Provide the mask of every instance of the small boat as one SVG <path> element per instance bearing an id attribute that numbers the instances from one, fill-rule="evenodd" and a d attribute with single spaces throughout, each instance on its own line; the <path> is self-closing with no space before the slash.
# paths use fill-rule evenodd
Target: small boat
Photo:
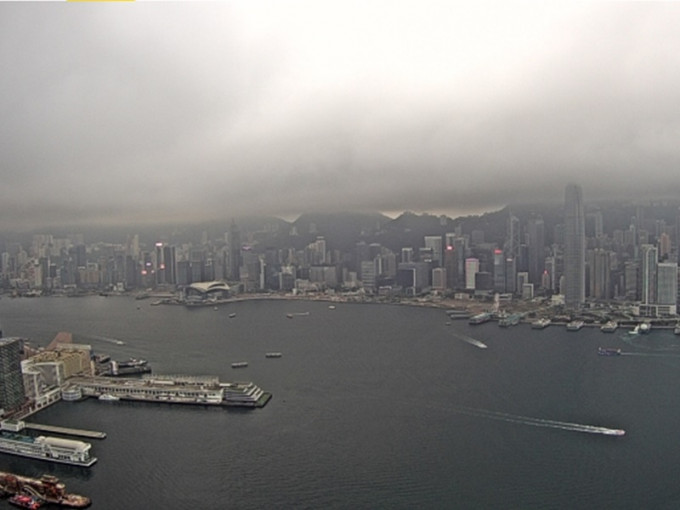
<path id="1" fill-rule="evenodd" d="M 598 355 L 603 356 L 616 356 L 621 355 L 621 349 L 613 348 L 608 348 L 598 347 Z"/>
<path id="2" fill-rule="evenodd" d="M 332 310 L 336 309 L 336 306 L 334 305 L 330 305 L 327 307 L 331 310 Z"/>
<path id="3" fill-rule="evenodd" d="M 551 324 L 551 320 L 546 318 L 541 318 L 534 321 L 531 325 L 532 329 L 544 329 L 550 325 Z"/>
<path id="4" fill-rule="evenodd" d="M 16 494 L 10 498 L 9 498 L 8 502 L 13 505 L 21 508 L 25 508 L 31 510 L 35 510 L 40 509 L 41 503 L 32 497 L 28 495 L 24 494 Z"/>
<path id="5" fill-rule="evenodd" d="M 651 324 L 647 322 L 643 322 L 635 326 L 629 333 L 629 334 L 634 335 L 645 334 L 650 332 L 651 328 Z"/>
<path id="6" fill-rule="evenodd" d="M 229 316 L 229 318 L 234 318 L 236 317 L 236 313 L 230 313 Z"/>
<path id="7" fill-rule="evenodd" d="M 98 398 L 98 400 L 105 401 L 118 401 L 121 399 L 120 398 L 114 395 L 107 393 L 103 393 L 105 394 L 101 394 Z"/>
<path id="8" fill-rule="evenodd" d="M 680 323 L 676 324 L 673 331 L 675 335 L 680 335 Z"/>
<path id="9" fill-rule="evenodd" d="M 501 327 L 508 327 L 518 325 L 522 316 L 519 314 L 510 314 L 504 316 L 499 319 L 498 324 Z"/>
<path id="10" fill-rule="evenodd" d="M 267 358 L 280 358 L 282 357 L 282 353 L 280 352 L 269 352 L 265 354 L 266 359 Z"/>
<path id="11" fill-rule="evenodd" d="M 214 306 L 213 309 L 214 311 L 218 311 L 218 307 L 216 306 Z"/>
<path id="12" fill-rule="evenodd" d="M 569 331 L 579 331 L 584 325 L 584 321 L 579 320 L 575 320 L 570 322 L 566 325 L 566 329 Z"/>
<path id="13" fill-rule="evenodd" d="M 131 358 L 125 361 L 115 361 L 111 363 L 115 362 L 119 368 L 134 367 L 138 367 L 147 365 L 148 361 L 143 359 Z"/>
<path id="14" fill-rule="evenodd" d="M 310 312 L 306 311 L 308 312 L 298 312 L 288 313 L 286 314 L 287 318 L 291 319 L 296 316 L 309 316 L 310 314 Z"/>
<path id="15" fill-rule="evenodd" d="M 482 324 L 491 320 L 491 314 L 484 312 L 486 313 L 481 313 L 473 316 L 469 319 L 468 323 L 472 325 L 477 325 Z"/>
<path id="16" fill-rule="evenodd" d="M 248 366 L 248 362 L 243 361 L 241 362 L 235 362 L 231 364 L 231 367 L 234 368 L 243 368 Z"/>
<path id="17" fill-rule="evenodd" d="M 600 331 L 607 333 L 611 333 L 615 332 L 618 327 L 618 323 L 615 321 L 608 321 L 600 327 Z"/>

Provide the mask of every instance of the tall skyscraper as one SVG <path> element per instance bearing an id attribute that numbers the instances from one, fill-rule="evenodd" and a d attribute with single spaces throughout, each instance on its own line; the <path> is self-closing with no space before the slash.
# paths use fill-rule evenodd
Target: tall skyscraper
<path id="1" fill-rule="evenodd" d="M 611 260 L 609 251 L 599 248 L 588 251 L 590 276 L 589 280 L 590 292 L 590 297 L 594 299 L 611 299 Z"/>
<path id="2" fill-rule="evenodd" d="M 670 305 L 674 307 L 677 305 L 678 279 L 678 265 L 675 263 L 659 263 L 657 266 L 657 302 L 661 305 Z"/>
<path id="3" fill-rule="evenodd" d="M 507 220 L 507 225 L 505 247 L 505 252 L 508 257 L 518 260 L 520 253 L 520 220 L 515 216 L 511 214 L 510 215 Z"/>
<path id="4" fill-rule="evenodd" d="M 0 408 L 6 412 L 11 410 L 18 409 L 24 402 L 25 398 L 25 394 L 21 369 L 21 359 L 22 339 L 10 337 L 8 338 L 0 338 Z"/>
<path id="5" fill-rule="evenodd" d="M 495 249 L 493 256 L 493 273 L 494 289 L 492 290 L 503 293 L 506 292 L 506 286 L 505 257 L 503 251 L 499 249 Z"/>
<path id="6" fill-rule="evenodd" d="M 528 262 L 529 282 L 537 286 L 541 285 L 541 280 L 544 269 L 545 257 L 545 228 L 543 219 L 538 215 L 529 219 L 527 227 L 528 235 Z"/>
<path id="7" fill-rule="evenodd" d="M 658 253 L 656 246 L 646 244 L 642 246 L 642 264 L 641 273 L 642 279 L 641 292 L 641 300 L 643 304 L 655 304 L 657 301 L 657 275 Z"/>
<path id="8" fill-rule="evenodd" d="M 228 253 L 229 255 L 228 278 L 233 281 L 239 281 L 240 277 L 240 269 L 242 260 L 241 257 L 241 245 L 240 232 L 234 220 L 229 228 L 228 237 Z"/>
<path id="9" fill-rule="evenodd" d="M 432 260 L 436 267 L 443 265 L 443 243 L 442 236 L 425 236 L 424 239 L 425 247 L 432 249 Z"/>
<path id="10" fill-rule="evenodd" d="M 565 193 L 564 271 L 564 295 L 567 308 L 580 308 L 585 301 L 585 289 L 586 285 L 585 272 L 585 218 L 581 186 L 571 184 L 566 186 Z"/>
<path id="11" fill-rule="evenodd" d="M 465 286 L 466 290 L 473 290 L 476 288 L 475 281 L 476 275 L 479 271 L 480 265 L 478 259 L 474 258 L 467 258 L 465 261 Z"/>

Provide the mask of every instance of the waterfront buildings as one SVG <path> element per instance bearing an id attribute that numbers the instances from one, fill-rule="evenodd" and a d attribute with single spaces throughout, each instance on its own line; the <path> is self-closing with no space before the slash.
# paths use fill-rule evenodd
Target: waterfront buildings
<path id="1" fill-rule="evenodd" d="M 564 233 L 564 287 L 563 292 L 565 299 L 565 304 L 568 308 L 577 309 L 581 307 L 585 301 L 586 295 L 585 246 L 586 248 L 584 207 L 581 187 L 571 183 L 565 190 Z"/>
<path id="2" fill-rule="evenodd" d="M 677 285 L 673 276 L 679 256 L 680 219 L 677 204 L 628 204 L 611 207 L 601 203 L 584 205 L 580 186 L 567 186 L 562 214 L 556 206 L 517 206 L 488 214 L 442 222 L 426 215 L 405 214 L 400 218 L 353 218 L 349 223 L 336 219 L 330 225 L 321 214 L 287 224 L 258 225 L 247 221 L 242 231 L 233 221 L 214 238 L 205 230 L 199 237 L 160 231 L 141 240 L 139 235 L 129 235 L 125 244 L 85 243 L 82 235 L 60 238 L 47 234 L 35 235 L 31 244 L 0 240 L 0 287 L 13 295 L 26 296 L 45 294 L 76 295 L 89 292 L 116 293 L 130 290 L 163 298 L 201 296 L 197 289 L 221 280 L 228 286 L 230 296 L 252 292 L 336 293 L 344 292 L 390 297 L 424 295 L 432 290 L 448 296 L 465 294 L 487 300 L 492 292 L 507 293 L 515 299 L 547 298 L 555 304 L 564 303 L 572 312 L 582 307 L 614 300 L 624 302 L 650 316 L 667 315 L 677 306 Z"/>

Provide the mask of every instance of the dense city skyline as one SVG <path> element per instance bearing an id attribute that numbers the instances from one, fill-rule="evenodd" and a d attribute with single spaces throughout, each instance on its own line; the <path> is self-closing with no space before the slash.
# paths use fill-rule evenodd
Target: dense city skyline
<path id="1" fill-rule="evenodd" d="M 462 5 L 442 2 L 408 3 L 215 2 L 123 5 L 3 4 L 0 8 L 0 61 L 8 71 L 0 78 L 1 144 L 0 230 L 48 229 L 52 227 L 195 222 L 257 214 L 291 218 L 308 211 L 380 211 L 391 215 L 404 210 L 458 216 L 534 201 L 561 202 L 564 184 L 575 181 L 588 190 L 588 199 L 674 197 L 679 195 L 674 173 L 678 167 L 677 124 L 673 114 L 680 92 L 674 54 L 680 10 L 676 4 L 622 3 L 490 3 Z"/>

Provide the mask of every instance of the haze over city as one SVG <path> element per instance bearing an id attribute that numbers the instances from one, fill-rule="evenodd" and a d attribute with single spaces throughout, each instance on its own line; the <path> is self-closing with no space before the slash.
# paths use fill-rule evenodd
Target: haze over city
<path id="1" fill-rule="evenodd" d="M 0 79 L 0 179 L 0 229 L 12 230 L 100 224 L 107 225 L 208 221 L 252 214 L 293 218 L 304 211 L 429 211 L 453 216 L 501 208 L 507 204 L 542 201 L 561 202 L 566 182 L 580 182 L 588 199 L 677 197 L 679 87 L 675 50 L 679 45 L 680 5 L 669 3 L 552 3 L 344 2 L 234 2 L 95 5 L 8 3 L 0 5 L 0 62 L 5 71 Z"/>

